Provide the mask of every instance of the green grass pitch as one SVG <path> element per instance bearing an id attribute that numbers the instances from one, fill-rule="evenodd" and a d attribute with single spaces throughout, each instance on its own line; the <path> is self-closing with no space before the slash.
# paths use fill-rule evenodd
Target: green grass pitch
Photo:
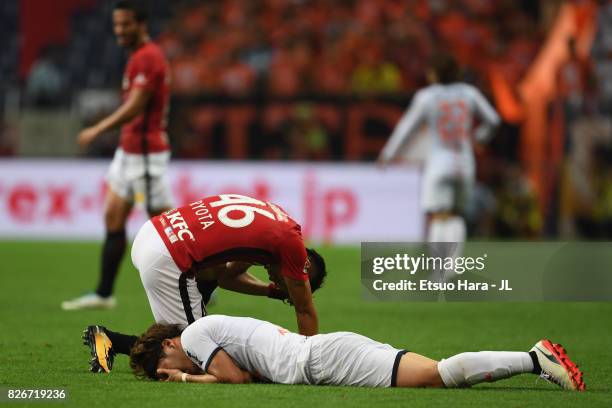
<path id="1" fill-rule="evenodd" d="M 153 320 L 136 272 L 126 256 L 117 285 L 118 308 L 112 311 L 62 312 L 59 306 L 61 301 L 92 289 L 97 277 L 99 243 L 83 242 L 0 242 L 1 278 L 0 341 L 0 387 L 19 388 L 65 388 L 69 391 L 68 406 L 135 407 L 139 406 L 282 407 L 306 406 L 310 407 L 445 406 L 451 407 L 612 406 L 610 347 L 612 343 L 612 303 L 372 303 L 361 300 L 358 248 L 320 248 L 328 263 L 329 273 L 327 284 L 315 297 L 322 332 L 344 330 L 353 331 L 438 359 L 464 351 L 491 350 L 527 350 L 543 336 L 563 344 L 585 373 L 587 393 L 565 392 L 535 376 L 525 375 L 504 381 L 461 390 L 379 389 L 269 385 L 208 385 L 149 382 L 135 379 L 130 373 L 127 358 L 120 355 L 110 376 L 87 372 L 88 352 L 80 339 L 81 330 L 88 324 L 103 324 L 115 330 L 141 333 Z M 293 310 L 278 301 L 232 294 L 221 290 L 217 304 L 210 308 L 211 313 L 251 316 L 272 321 L 295 331 Z"/>

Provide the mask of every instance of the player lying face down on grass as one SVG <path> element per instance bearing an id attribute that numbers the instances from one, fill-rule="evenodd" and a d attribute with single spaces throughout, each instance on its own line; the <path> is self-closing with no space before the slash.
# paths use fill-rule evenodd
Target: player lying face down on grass
<path id="1" fill-rule="evenodd" d="M 174 324 L 184 327 L 207 314 L 205 306 L 216 286 L 245 294 L 287 300 L 295 309 L 298 331 L 305 335 L 315 335 L 318 331 L 318 319 L 311 293 L 322 285 L 326 273 L 324 259 L 313 250 L 305 248 L 299 225 L 275 204 L 236 194 L 225 194 L 205 198 L 154 217 L 143 225 L 135 238 L 132 248 L 132 261 L 138 270 L 156 322 Z M 91 371 L 110 371 L 115 353 L 128 354 L 137 337 L 113 332 L 101 326 L 89 326 L 84 334 L 85 343 L 89 345 L 92 354 Z M 267 269 L 271 283 L 262 282 L 246 271 L 251 265 L 262 265 Z"/>
<path id="2" fill-rule="evenodd" d="M 251 318 L 210 315 L 198 320 L 183 330 L 177 325 L 154 325 L 143 334 L 132 349 L 130 365 L 137 376 L 166 381 L 206 383 L 246 383 L 255 381 L 288 384 L 309 384 L 375 387 L 466 387 L 483 382 L 489 382 L 527 373 L 537 374 L 565 389 L 585 390 L 581 370 L 569 359 L 563 347 L 542 339 L 528 352 L 486 351 L 459 354 L 439 362 L 415 353 L 396 348 L 351 332 L 338 332 L 308 337 L 293 333 L 271 323 Z"/>

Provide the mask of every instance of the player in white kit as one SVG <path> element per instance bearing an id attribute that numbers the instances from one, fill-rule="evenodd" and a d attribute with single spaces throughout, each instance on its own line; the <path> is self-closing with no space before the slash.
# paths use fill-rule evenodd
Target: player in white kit
<path id="1" fill-rule="evenodd" d="M 487 381 L 493 381 L 525 373 L 537 374 L 565 389 L 585 390 L 581 370 L 569 359 L 563 347 L 542 339 L 528 352 L 489 351 L 459 354 L 438 362 L 423 356 L 381 343 L 355 333 L 343 332 L 305 336 L 293 333 L 271 323 L 251 318 L 210 315 L 197 320 L 183 331 L 176 325 L 155 325 L 142 335 L 132 350 L 130 364 L 136 375 L 158 380 L 206 383 L 243 383 L 255 381 L 288 384 L 337 385 L 374 387 L 465 387 Z"/>
<path id="2" fill-rule="evenodd" d="M 484 142 L 490 137 L 492 129 L 500 123 L 499 117 L 494 109 L 477 89 L 469 84 L 458 82 L 460 69 L 452 57 L 440 54 L 434 58 L 428 76 L 432 84 L 416 93 L 410 106 L 397 125 L 379 157 L 379 162 L 383 167 L 396 158 L 408 141 L 417 134 L 421 127 L 425 124 L 432 140 L 429 155 L 426 161 L 424 173 L 421 204 L 429 219 L 427 242 L 443 242 L 464 243 L 466 235 L 466 226 L 461 214 L 472 193 L 475 176 L 475 162 L 472 145 L 472 135 L 478 142 Z M 480 125 L 473 130 L 474 118 L 480 119 Z"/>

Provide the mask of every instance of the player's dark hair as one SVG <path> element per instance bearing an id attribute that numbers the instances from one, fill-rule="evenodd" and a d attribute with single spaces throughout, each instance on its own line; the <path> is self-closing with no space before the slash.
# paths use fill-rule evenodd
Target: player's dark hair
<path id="1" fill-rule="evenodd" d="M 130 354 L 130 366 L 137 377 L 158 380 L 157 371 L 159 360 L 165 356 L 162 346 L 162 341 L 166 339 L 171 339 L 180 336 L 182 332 L 181 327 L 177 325 L 155 324 L 148 329 L 142 336 L 140 336 L 132 348 Z"/>
<path id="2" fill-rule="evenodd" d="M 312 266 L 312 267 L 309 273 L 309 279 L 312 293 L 314 292 L 322 286 L 327 275 L 326 267 L 325 262 L 322 256 L 314 250 L 310 248 L 306 248 L 307 254 Z"/>
<path id="3" fill-rule="evenodd" d="M 456 82 L 460 80 L 461 76 L 461 70 L 456 60 L 452 55 L 445 53 L 437 53 L 431 58 L 430 67 L 435 73 L 440 83 L 445 84 Z"/>
<path id="4" fill-rule="evenodd" d="M 127 10 L 132 12 L 136 21 L 141 23 L 146 22 L 148 17 L 146 9 L 143 4 L 139 1 L 129 0 L 118 0 L 114 5 L 113 10 Z"/>

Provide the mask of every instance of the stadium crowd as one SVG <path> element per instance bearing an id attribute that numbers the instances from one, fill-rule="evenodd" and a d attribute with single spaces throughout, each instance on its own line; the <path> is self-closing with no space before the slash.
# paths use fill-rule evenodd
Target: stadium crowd
<path id="1" fill-rule="evenodd" d="M 566 172 L 552 165 L 549 171 L 561 174 L 545 181 L 551 200 L 543 204 L 541 187 L 536 187 L 521 161 L 521 115 L 498 106 L 505 122 L 485 151 L 478 151 L 482 208 L 474 208 L 474 214 L 491 214 L 480 218 L 475 230 L 485 235 L 538 236 L 544 230 L 557 235 L 557 227 L 551 228 L 545 214 L 561 214 L 561 230 L 575 231 L 584 236 L 612 236 L 612 214 L 604 203 L 610 189 L 604 175 L 612 168 L 605 152 L 611 148 L 609 114 L 612 105 L 611 0 L 557 0 L 553 1 L 477 0 L 264 0 L 174 1 L 154 0 L 148 3 L 152 7 L 151 30 L 171 63 L 173 100 L 170 119 L 170 132 L 174 158 L 243 158 L 273 160 L 373 160 L 413 93 L 427 84 L 426 69 L 430 56 L 439 50 L 452 53 L 465 69 L 463 78 L 480 89 L 499 106 L 494 81 L 501 76 L 515 100 L 519 85 L 542 50 L 560 9 L 569 3 L 580 9 L 597 3 L 597 32 L 588 58 L 574 53 L 575 42 L 567 40 L 569 58 L 560 68 L 556 80 L 558 92 L 552 107 L 563 111 L 566 124 L 561 151 Z M 117 101 L 85 92 L 92 89 L 116 89 L 124 57 L 114 42 L 110 27 L 104 24 L 110 6 L 104 2 L 78 0 L 90 5 L 72 16 L 69 42 L 41 49 L 38 58 L 21 81 L 22 107 L 37 109 L 70 103 L 72 112 L 87 112 L 81 119 L 91 124 Z M 0 155 L 19 154 L 20 125 L 6 116 L 8 92 L 3 93 L 4 116 L 0 122 Z M 15 47 L 6 47 L 0 58 L 5 78 L 15 78 L 17 61 L 12 62 Z M 370 151 L 354 152 L 355 129 L 361 127 L 374 146 Z M 114 148 L 117 138 L 107 137 L 87 152 L 90 156 L 108 155 Z M 3 21 L 16 21 L 17 0 L 2 5 Z M 381 111 L 386 120 L 372 118 L 353 126 L 354 117 L 364 112 Z M 15 32 L 8 30 L 8 44 L 19 44 Z M 239 139 L 232 139 L 238 125 L 243 126 Z M 553 201 L 560 203 L 556 209 L 543 208 Z"/>
<path id="2" fill-rule="evenodd" d="M 469 77 L 474 80 L 485 77 L 492 61 L 501 63 L 515 79 L 519 79 L 536 54 L 545 28 L 541 22 L 541 11 L 536 1 L 492 1 L 482 0 L 438 1 L 356 0 L 329 2 L 320 0 L 308 1 L 274 0 L 248 2 L 226 0 L 215 2 L 184 1 L 179 7 L 167 30 L 160 37 L 160 42 L 171 60 L 174 72 L 174 90 L 176 94 L 217 93 L 239 96 L 257 92 L 281 96 L 320 93 L 339 95 L 354 94 L 395 94 L 412 92 L 427 83 L 424 74 L 431 53 L 441 47 L 452 52 L 464 66 L 469 68 Z"/>

